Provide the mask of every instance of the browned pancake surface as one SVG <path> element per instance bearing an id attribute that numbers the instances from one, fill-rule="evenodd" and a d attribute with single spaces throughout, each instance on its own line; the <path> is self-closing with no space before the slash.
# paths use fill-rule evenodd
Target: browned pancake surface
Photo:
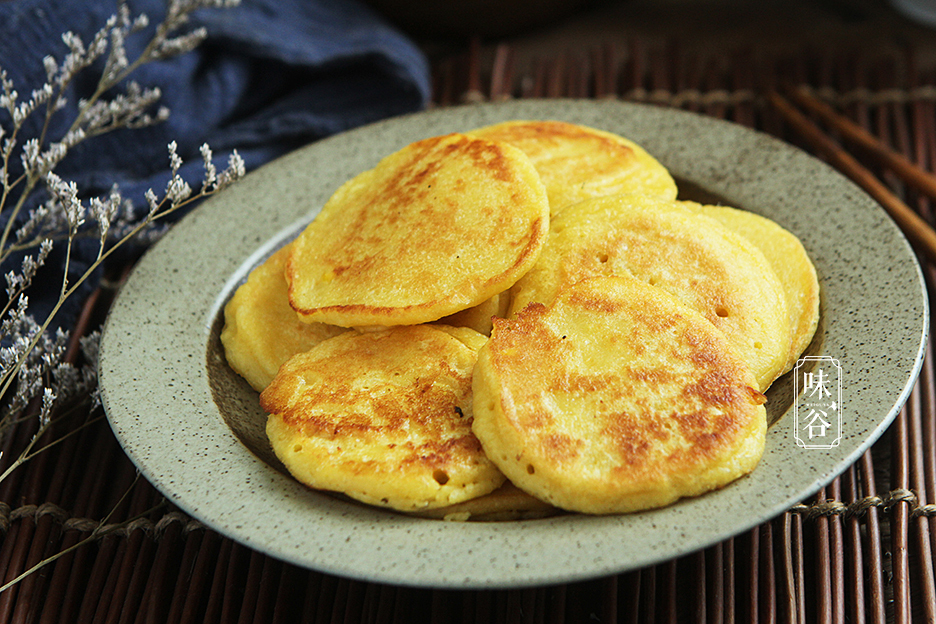
<path id="1" fill-rule="evenodd" d="M 470 131 L 473 136 L 510 143 L 528 155 L 542 178 L 549 198 L 551 216 L 559 214 L 565 207 L 591 197 L 628 192 L 643 193 L 666 199 L 675 199 L 677 195 L 676 183 L 666 169 L 639 145 L 625 137 L 579 124 L 550 120 L 518 120 L 504 122 Z"/>
<path id="2" fill-rule="evenodd" d="M 255 390 L 262 391 L 272 380 L 281 365 L 294 355 L 309 349 L 319 342 L 349 330 L 320 323 L 303 323 L 289 304 L 284 270 L 289 251 L 288 246 L 279 250 L 251 272 L 245 283 L 240 286 L 224 308 L 225 324 L 220 335 L 227 361 L 233 370 L 246 379 Z"/>
<path id="3" fill-rule="evenodd" d="M 773 221 L 755 213 L 726 206 L 714 205 L 704 205 L 693 202 L 680 202 L 683 206 L 717 220 L 755 245 L 764 255 L 773 268 L 785 292 L 787 302 L 791 339 L 789 356 L 781 373 L 791 370 L 812 340 L 817 329 L 820 313 L 820 287 L 815 268 L 804 246 L 796 236 Z"/>
<path id="4" fill-rule="evenodd" d="M 788 358 L 791 338 L 785 294 L 773 267 L 754 245 L 715 220 L 698 214 L 678 203 L 643 195 L 624 194 L 589 199 L 569 207 L 552 221 L 550 236 L 536 264 L 515 286 L 512 291 L 511 314 L 515 314 L 531 301 L 550 304 L 563 288 L 591 275 L 628 275 L 659 287 L 700 313 L 722 331 L 756 376 L 761 390 L 766 389 L 780 373 Z"/>
<path id="5" fill-rule="evenodd" d="M 565 290 L 552 307 L 532 303 L 515 320 L 496 320 L 493 335 L 480 352 L 474 378 L 475 430 L 487 453 L 513 483 L 538 498 L 565 509 L 589 513 L 615 513 L 657 507 L 722 486 L 753 469 L 762 454 L 766 427 L 763 395 L 755 390 L 756 380 L 719 331 L 704 318 L 665 293 L 630 277 L 593 277 Z"/>
<path id="6" fill-rule="evenodd" d="M 344 326 L 400 325 L 428 322 L 476 305 L 510 287 L 534 262 L 545 239 L 549 218 L 547 196 L 535 168 L 521 151 L 509 145 L 456 134 L 420 140 L 383 159 L 376 167 L 355 177 L 334 193 L 320 214 L 296 240 L 286 270 L 291 305 L 304 319 Z"/>
<path id="7" fill-rule="evenodd" d="M 340 492 L 367 503 L 409 511 L 454 504 L 491 492 L 505 480 L 484 454 L 471 429 L 472 416 L 471 379 L 477 348 L 485 340 L 467 328 L 452 330 L 424 324 L 364 333 L 351 332 L 335 337 L 288 361 L 261 397 L 261 405 L 269 414 L 267 432 L 275 453 L 298 480 L 315 488 Z M 480 340 L 464 337 L 469 331 Z"/>

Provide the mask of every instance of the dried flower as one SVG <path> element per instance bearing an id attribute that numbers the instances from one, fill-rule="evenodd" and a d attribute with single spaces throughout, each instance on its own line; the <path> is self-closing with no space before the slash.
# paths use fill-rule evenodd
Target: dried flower
<path id="1" fill-rule="evenodd" d="M 7 282 L 7 287 L 6 292 L 8 300 L 11 301 L 26 290 L 32 282 L 38 269 L 44 265 L 53 246 L 52 241 L 48 239 L 44 239 L 40 245 L 38 253 L 34 255 L 30 254 L 23 257 L 20 273 L 16 274 L 13 270 L 4 275 Z M 6 335 L 6 332 L 0 331 L 0 334 Z"/>
<path id="2" fill-rule="evenodd" d="M 198 8 L 235 6 L 237 0 L 170 0 L 165 18 L 136 59 L 128 57 L 127 39 L 150 25 L 146 15 L 133 16 L 125 2 L 88 43 L 70 31 L 61 36 L 68 50 L 61 60 L 47 55 L 41 62 L 48 82 L 32 91 L 25 102 L 5 71 L 0 67 L 0 208 L 6 220 L 0 232 L 0 266 L 5 270 L 6 302 L 0 311 L 0 447 L 7 448 L 6 439 L 15 424 L 24 418 L 37 418 L 36 432 L 0 476 L 0 481 L 41 450 L 35 446 L 51 427 L 62 407 L 83 404 L 92 410 L 101 406 L 96 374 L 100 333 L 95 331 L 80 339 L 81 358 L 65 361 L 70 332 L 54 328 L 53 320 L 60 308 L 112 253 L 130 240 L 154 241 L 167 229 L 160 219 L 193 202 L 221 190 L 244 174 L 244 162 L 236 152 L 231 154 L 227 168 L 218 172 L 209 146 L 201 146 L 205 177 L 197 193 L 180 174 L 182 163 L 175 141 L 168 146 L 171 178 L 161 197 L 151 189 L 145 192 L 146 210 L 139 210 L 116 186 L 102 196 L 83 198 L 76 182 L 63 179 L 55 170 L 74 146 L 120 128 L 139 128 L 164 121 L 170 112 L 157 104 L 162 96 L 158 88 L 145 88 L 128 78 L 139 66 L 150 61 L 187 52 L 205 38 L 204 29 L 180 32 L 190 13 Z M 26 293 L 55 248 L 60 246 L 65 258 L 59 279 L 59 297 L 51 311 L 35 319 Z M 89 97 L 77 102 L 77 115 L 59 137 L 46 136 L 51 116 L 65 107 L 65 94 L 77 75 L 100 59 L 105 62 L 97 84 Z M 80 236 L 98 239 L 98 256 L 77 275 L 70 276 L 72 246 Z M 43 115 L 40 136 L 19 136 L 32 115 Z M 1 591 L 63 553 L 58 553 L 1 587 Z M 88 539 L 95 539 L 107 533 L 95 531 Z"/>
<path id="3" fill-rule="evenodd" d="M 206 37 L 204 30 L 180 31 L 192 11 L 206 7 L 235 6 L 237 2 L 214 0 L 170 0 L 165 18 L 136 59 L 128 56 L 128 39 L 150 26 L 146 15 L 132 16 L 127 4 L 121 3 L 117 11 L 88 42 L 72 31 L 61 35 L 67 49 L 63 58 L 44 56 L 42 63 L 47 81 L 23 99 L 6 72 L 0 67 L 0 206 L 6 220 L 0 232 L 0 265 L 5 269 L 6 301 L 0 314 L 0 442 L 33 404 L 39 431 L 0 477 L 0 481 L 31 456 L 34 443 L 55 419 L 58 407 L 81 396 L 92 406 L 99 405 L 96 371 L 99 332 L 81 338 L 82 355 L 79 361 L 65 361 L 69 332 L 54 328 L 53 320 L 62 305 L 116 249 L 133 239 L 152 240 L 167 228 L 157 221 L 179 209 L 216 192 L 244 174 L 243 160 L 234 152 L 225 171 L 217 171 L 207 144 L 200 149 L 205 168 L 203 181 L 197 193 L 181 175 L 182 160 L 175 141 L 168 146 L 171 178 L 161 197 L 151 189 L 144 194 L 147 211 L 139 210 L 116 186 L 102 196 L 83 198 L 77 183 L 62 178 L 55 169 L 75 146 L 116 129 L 145 127 L 165 120 L 169 110 L 158 105 L 162 94 L 158 88 L 145 88 L 128 78 L 141 64 L 189 51 Z M 58 301 L 43 318 L 34 318 L 27 293 L 40 268 L 47 264 L 53 249 L 59 245 L 64 253 Z M 89 97 L 77 102 L 77 115 L 59 137 L 46 136 L 51 116 L 65 107 L 65 94 L 79 73 L 103 58 L 103 69 Z M 78 275 L 68 276 L 74 241 L 87 236 L 98 239 L 98 257 Z M 26 119 L 43 114 L 39 136 L 23 137 Z"/>

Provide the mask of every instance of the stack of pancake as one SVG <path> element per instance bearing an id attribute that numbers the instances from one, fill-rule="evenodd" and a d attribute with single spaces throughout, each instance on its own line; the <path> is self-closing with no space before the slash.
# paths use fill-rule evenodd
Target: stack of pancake
<path id="1" fill-rule="evenodd" d="M 339 493 L 366 503 L 430 517 L 481 520 L 530 517 L 566 511 L 607 515 L 656 507 L 721 487 L 753 470 L 765 449 L 765 391 L 777 377 L 791 369 L 815 332 L 819 316 L 817 275 L 800 241 L 776 223 L 748 211 L 677 200 L 677 185 L 664 167 L 633 141 L 600 130 L 558 121 L 512 121 L 466 132 L 430 137 L 407 146 L 340 186 L 306 230 L 254 270 L 228 303 L 221 337 L 230 366 L 259 392 L 272 449 L 295 478 L 313 488 Z"/>

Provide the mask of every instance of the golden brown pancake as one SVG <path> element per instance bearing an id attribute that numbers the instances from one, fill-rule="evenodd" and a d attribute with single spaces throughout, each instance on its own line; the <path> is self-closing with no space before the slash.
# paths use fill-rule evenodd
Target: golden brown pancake
<path id="1" fill-rule="evenodd" d="M 471 135 L 491 140 L 507 142 L 519 148 L 528 155 L 542 178 L 549 197 L 551 215 L 556 216 L 567 206 L 592 197 L 630 192 L 641 193 L 674 200 L 677 195 L 676 183 L 666 169 L 639 145 L 628 139 L 608 132 L 581 125 L 558 121 L 537 121 L 519 120 L 504 122 L 470 131 Z"/>
<path id="2" fill-rule="evenodd" d="M 418 141 L 383 159 L 377 166 L 345 183 L 328 201 L 319 215 L 296 240 L 286 268 L 291 306 L 306 320 L 345 326 L 396 325 L 429 322 L 479 304 L 510 287 L 533 264 L 546 237 L 549 217 L 545 190 L 529 158 L 515 147 L 457 133 Z"/>
<path id="3" fill-rule="evenodd" d="M 250 273 L 246 282 L 238 288 L 224 309 L 225 323 L 220 336 L 227 360 L 232 369 L 247 380 L 259 393 L 271 382 L 280 366 L 295 354 L 306 350 L 326 339 L 349 330 L 320 323 L 303 323 L 289 305 L 284 269 L 289 250 L 287 246 L 278 251 Z"/>
<path id="4" fill-rule="evenodd" d="M 620 513 L 658 507 L 723 486 L 753 469 L 764 451 L 766 424 L 763 395 L 756 391 L 756 379 L 713 324 L 660 289 L 628 277 L 595 277 L 583 280 L 563 291 L 551 307 L 533 303 L 512 320 L 496 320 L 492 337 L 479 353 L 473 384 L 475 412 L 473 429 L 488 455 L 515 485 L 544 501 L 566 510 L 597 514 Z"/>
<path id="5" fill-rule="evenodd" d="M 478 347 L 487 340 L 469 329 L 422 325 L 391 328 L 368 333 L 346 332 L 288 360 L 261 396 L 261 405 L 269 414 L 266 430 L 275 454 L 298 481 L 317 489 L 339 492 L 366 503 L 404 511 L 415 511 L 456 504 L 491 492 L 501 485 L 505 478 L 486 457 L 471 430 L 473 415 L 471 380 Z"/>
<path id="6" fill-rule="evenodd" d="M 815 268 L 800 240 L 793 234 L 772 220 L 751 212 L 725 206 L 705 205 L 694 202 L 681 202 L 685 206 L 717 220 L 752 243 L 762 252 L 777 274 L 786 296 L 791 332 L 791 346 L 788 359 L 780 374 L 791 370 L 812 340 L 818 325 L 820 289 Z"/>
<path id="7" fill-rule="evenodd" d="M 413 513 L 420 517 L 453 521 L 466 521 L 489 522 L 513 520 L 521 520 L 547 517 L 559 514 L 561 510 L 528 494 L 507 480 L 501 487 L 488 494 L 458 504 Z"/>
<path id="8" fill-rule="evenodd" d="M 535 266 L 515 285 L 512 294 L 511 316 L 531 302 L 551 303 L 561 290 L 583 278 L 594 275 L 630 275 L 664 290 L 701 314 L 722 331 L 758 379 L 758 389 L 765 390 L 786 365 L 791 346 L 785 295 L 779 280 L 764 255 L 749 242 L 712 219 L 696 214 L 674 201 L 666 201 L 642 195 L 618 195 L 586 200 L 569 207 L 552 221 L 550 236 Z"/>
<path id="9" fill-rule="evenodd" d="M 492 320 L 494 316 L 502 317 L 506 316 L 509 306 L 509 290 L 495 295 L 487 300 L 473 307 L 442 318 L 439 322 L 452 326 L 470 328 L 484 335 L 490 335 L 493 325 Z"/>

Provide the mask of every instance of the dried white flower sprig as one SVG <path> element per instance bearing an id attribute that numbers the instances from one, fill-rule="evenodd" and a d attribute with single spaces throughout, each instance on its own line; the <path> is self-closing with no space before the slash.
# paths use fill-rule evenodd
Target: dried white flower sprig
<path id="1" fill-rule="evenodd" d="M 0 482 L 37 452 L 36 443 L 49 428 L 64 404 L 74 406 L 76 396 L 96 402 L 96 374 L 97 332 L 83 339 L 81 365 L 64 360 L 69 332 L 51 327 L 61 307 L 116 249 L 133 239 L 159 232 L 158 220 L 198 200 L 221 191 L 244 174 L 244 162 L 234 150 L 225 169 L 217 172 L 210 147 L 201 146 L 205 175 L 196 191 L 178 174 L 182 163 L 174 142 L 168 146 L 170 180 L 161 194 L 150 190 L 145 194 L 146 206 L 139 209 L 115 187 L 105 196 L 82 198 L 77 184 L 62 178 L 54 171 L 74 146 L 116 129 L 145 127 L 165 120 L 170 112 L 158 104 L 162 94 L 158 88 L 143 88 L 128 77 L 143 64 L 189 52 L 207 37 L 204 29 L 183 30 L 192 12 L 199 9 L 234 7 L 240 0 L 169 0 L 164 20 L 151 30 L 146 15 L 133 16 L 125 3 L 87 43 L 70 31 L 61 37 L 68 50 L 63 58 L 45 57 L 44 68 L 47 82 L 22 99 L 5 70 L 0 66 L 0 210 L 5 221 L 0 236 L 0 266 L 5 271 L 6 295 L 0 314 L 0 442 L 24 418 L 37 418 L 36 433 L 0 475 Z M 30 312 L 28 290 L 56 245 L 64 248 L 64 264 L 57 273 L 58 301 L 39 319 Z M 91 95 L 77 102 L 77 115 L 59 136 L 49 136 L 53 117 L 65 108 L 70 85 L 82 71 L 104 65 Z M 83 272 L 70 278 L 73 243 L 84 236 L 97 239 L 97 256 Z M 150 38 L 136 58 L 129 58 L 126 43 L 131 36 L 142 36 L 151 31 Z M 26 121 L 40 115 L 38 136 L 23 137 Z"/>

